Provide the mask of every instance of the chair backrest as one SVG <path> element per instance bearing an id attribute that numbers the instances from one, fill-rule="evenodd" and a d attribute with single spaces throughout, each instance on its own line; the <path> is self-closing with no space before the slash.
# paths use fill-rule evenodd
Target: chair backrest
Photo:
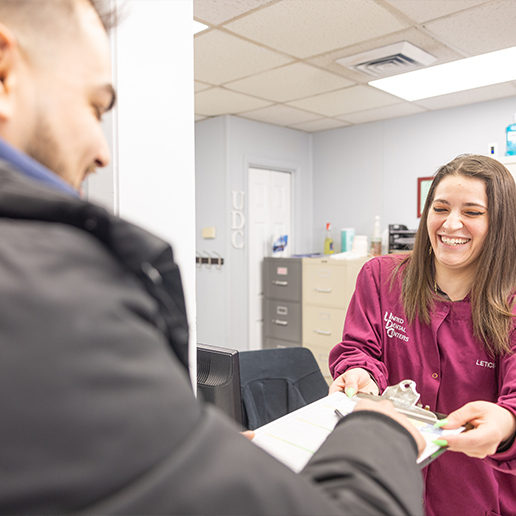
<path id="1" fill-rule="evenodd" d="M 298 347 L 267 349 L 240 352 L 240 374 L 243 409 L 243 425 L 247 428 L 252 430 L 321 398 L 328 394 L 328 386 L 312 353 L 308 348 Z"/>

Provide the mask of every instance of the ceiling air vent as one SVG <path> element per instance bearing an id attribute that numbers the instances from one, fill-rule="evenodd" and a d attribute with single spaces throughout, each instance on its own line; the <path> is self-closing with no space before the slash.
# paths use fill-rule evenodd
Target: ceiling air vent
<path id="1" fill-rule="evenodd" d="M 363 72 L 375 77 L 384 77 L 406 72 L 430 65 L 438 59 L 432 55 L 408 42 L 404 41 L 399 43 L 394 44 L 358 54 L 342 58 L 336 60 L 336 63 L 353 70 Z"/>

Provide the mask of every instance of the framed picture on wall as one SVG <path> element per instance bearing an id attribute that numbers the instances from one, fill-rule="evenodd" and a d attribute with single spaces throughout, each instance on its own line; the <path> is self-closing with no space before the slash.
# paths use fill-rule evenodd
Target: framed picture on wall
<path id="1" fill-rule="evenodd" d="M 418 183 L 417 184 L 417 217 L 420 218 L 422 214 L 430 187 L 434 177 L 422 177 L 417 179 Z"/>

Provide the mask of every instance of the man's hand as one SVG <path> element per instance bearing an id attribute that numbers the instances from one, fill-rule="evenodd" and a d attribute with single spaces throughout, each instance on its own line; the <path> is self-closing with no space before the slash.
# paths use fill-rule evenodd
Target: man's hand
<path id="1" fill-rule="evenodd" d="M 255 436 L 255 432 L 250 430 L 246 430 L 246 431 L 241 432 L 241 436 L 242 435 L 248 439 L 252 441 L 252 440 Z"/>
<path id="2" fill-rule="evenodd" d="M 387 400 L 377 401 L 379 402 L 365 399 L 360 399 L 353 411 L 359 411 L 363 410 L 379 412 L 384 414 L 393 419 L 409 431 L 415 440 L 418 448 L 418 458 L 426 447 L 425 440 L 417 428 L 402 414 L 397 411 L 391 401 Z"/>
<path id="3" fill-rule="evenodd" d="M 484 401 L 474 401 L 467 404 L 450 414 L 447 418 L 448 424 L 441 426 L 445 429 L 453 429 L 464 425 L 469 422 L 475 427 L 458 435 L 448 435 L 442 438 L 447 441 L 449 450 L 463 453 L 472 457 L 481 458 L 495 454 L 499 445 L 513 437 L 516 431 L 516 420 L 511 412 L 496 404 Z"/>
<path id="4" fill-rule="evenodd" d="M 379 390 L 377 385 L 366 370 L 362 368 L 353 368 L 348 370 L 337 378 L 331 385 L 329 389 L 329 394 L 339 391 L 343 391 L 350 397 L 359 392 L 370 393 L 375 395 L 379 395 Z"/>

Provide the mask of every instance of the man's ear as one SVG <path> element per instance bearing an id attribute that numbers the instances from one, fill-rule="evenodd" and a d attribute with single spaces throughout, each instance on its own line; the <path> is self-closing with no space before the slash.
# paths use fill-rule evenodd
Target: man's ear
<path id="1" fill-rule="evenodd" d="M 0 22 L 0 122 L 5 122 L 11 118 L 13 109 L 13 88 L 16 83 L 15 76 L 16 60 L 21 57 L 18 43 L 16 37 L 12 31 Z"/>

